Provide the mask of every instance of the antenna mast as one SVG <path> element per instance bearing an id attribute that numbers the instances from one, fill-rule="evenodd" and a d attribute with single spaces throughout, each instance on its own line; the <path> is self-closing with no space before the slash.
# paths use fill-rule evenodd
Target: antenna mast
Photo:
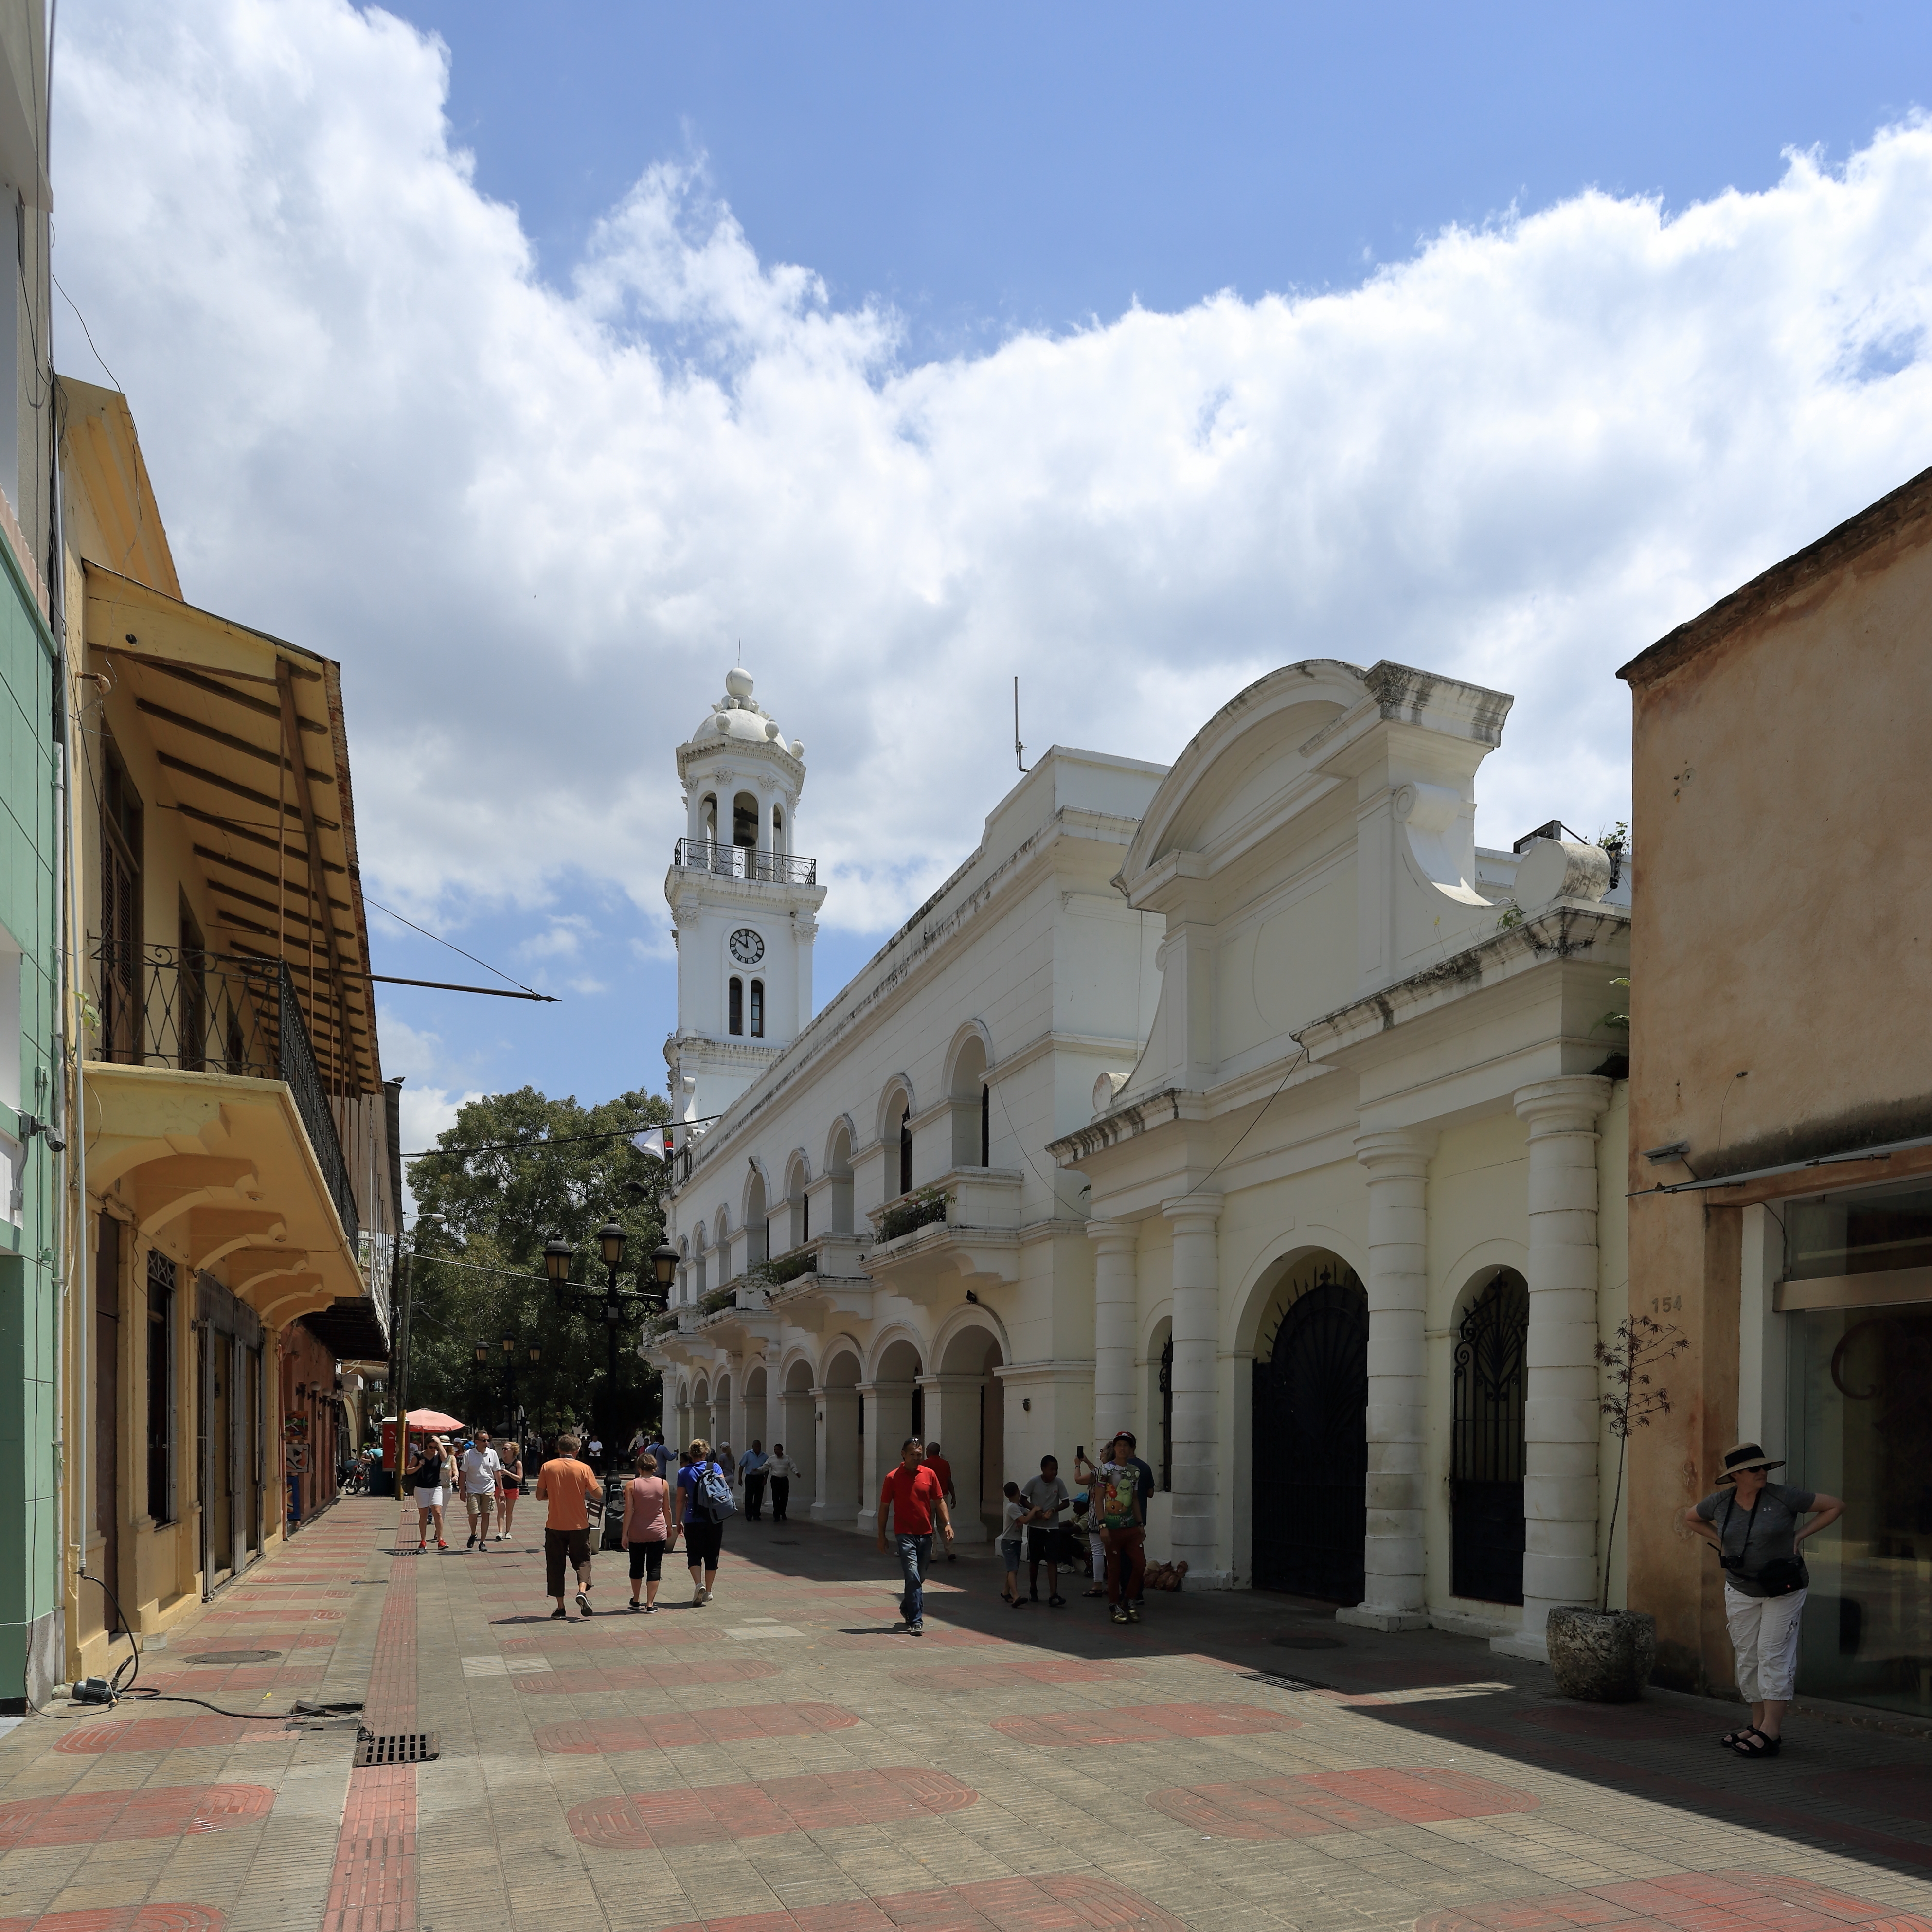
<path id="1" fill-rule="evenodd" d="M 1023 773 L 1028 770 L 1023 758 L 1024 746 L 1020 735 L 1018 678 L 1016 674 L 1013 680 L 1013 694 L 1016 758 L 1018 770 Z"/>

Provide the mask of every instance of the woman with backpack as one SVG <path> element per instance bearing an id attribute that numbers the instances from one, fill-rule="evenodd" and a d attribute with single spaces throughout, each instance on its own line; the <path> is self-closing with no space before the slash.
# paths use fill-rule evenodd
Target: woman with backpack
<path id="1" fill-rule="evenodd" d="M 710 1600 L 719 1563 L 724 1522 L 735 1507 L 728 1477 L 720 1463 L 711 1459 L 709 1444 L 701 1438 L 692 1441 L 677 1478 L 682 1525 L 694 1592 L 693 1606 L 703 1606 Z"/>

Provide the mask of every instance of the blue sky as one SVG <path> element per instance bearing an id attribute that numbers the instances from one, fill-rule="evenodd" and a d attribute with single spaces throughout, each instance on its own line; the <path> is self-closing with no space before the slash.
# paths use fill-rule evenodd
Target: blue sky
<path id="1" fill-rule="evenodd" d="M 1480 781 L 1479 836 L 1499 843 L 1550 817 L 1600 824 L 1627 812 L 1628 710 L 1613 668 L 1659 634 L 1923 466 L 1932 416 L 1932 9 L 1901 5 L 901 9 L 406 3 L 383 14 L 338 0 L 67 0 L 55 68 L 58 270 L 129 394 L 190 598 L 342 658 L 368 891 L 563 1001 L 546 1007 L 390 988 L 382 1002 L 386 1064 L 410 1076 L 414 1145 L 467 1093 L 530 1082 L 589 1100 L 661 1081 L 675 987 L 660 882 L 681 818 L 672 751 L 718 693 L 736 647 L 811 770 L 799 832 L 832 884 L 818 953 L 821 1001 L 962 857 L 1010 779 L 1010 676 L 1026 674 L 1027 736 L 1166 760 L 1242 683 L 1296 656 L 1394 657 L 1516 692 L 1510 731 Z M 471 967 L 374 914 L 380 970 L 466 980 Z M 62 365 L 94 373 L 64 313 Z"/>

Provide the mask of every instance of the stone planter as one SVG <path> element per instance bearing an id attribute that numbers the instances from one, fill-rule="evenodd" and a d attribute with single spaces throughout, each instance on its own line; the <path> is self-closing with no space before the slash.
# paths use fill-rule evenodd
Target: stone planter
<path id="1" fill-rule="evenodd" d="M 1558 1686 L 1566 1695 L 1581 1700 L 1617 1703 L 1640 1699 L 1656 1660 L 1654 1618 L 1650 1614 L 1572 1606 L 1554 1609 L 1547 1615 L 1546 1636 L 1549 1658 Z"/>

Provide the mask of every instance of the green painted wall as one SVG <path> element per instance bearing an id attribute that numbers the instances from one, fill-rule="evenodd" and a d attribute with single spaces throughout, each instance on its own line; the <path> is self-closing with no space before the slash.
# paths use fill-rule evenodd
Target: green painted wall
<path id="1" fill-rule="evenodd" d="M 18 1160 L 0 1162 L 18 1183 L 0 1202 L 0 1712 L 18 1712 L 30 1691 L 37 1701 L 60 1674 L 58 1346 L 58 1162 L 42 1136 L 19 1142 L 20 1109 L 44 1117 L 56 1112 L 57 943 L 56 668 L 51 640 L 7 544 L 0 541 L 0 971 L 18 976 L 18 1086 L 14 1089 L 10 1040 L 0 1046 L 0 1154 L 20 1145 Z M 0 1012 L 10 1034 L 14 1021 L 11 986 L 0 989 Z"/>

